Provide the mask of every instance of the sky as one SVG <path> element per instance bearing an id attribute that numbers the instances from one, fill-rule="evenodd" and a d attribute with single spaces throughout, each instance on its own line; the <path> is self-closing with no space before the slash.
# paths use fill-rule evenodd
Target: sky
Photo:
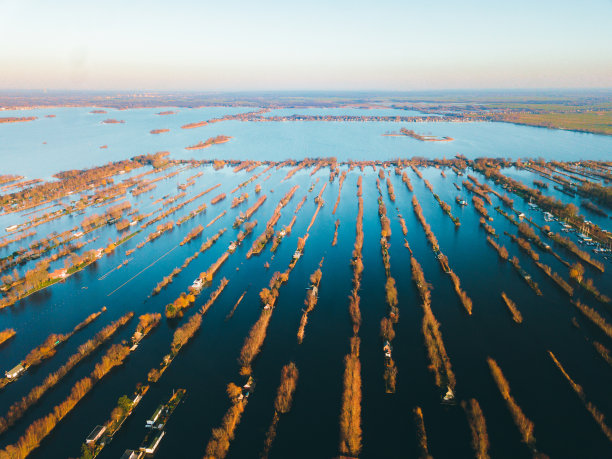
<path id="1" fill-rule="evenodd" d="M 515 0 L 511 1 L 395 0 L 260 1 L 244 0 L 202 1 L 112 0 L 98 1 L 0 0 L 0 89 L 203 90 L 407 90 L 503 88 L 612 88 L 612 0 Z"/>

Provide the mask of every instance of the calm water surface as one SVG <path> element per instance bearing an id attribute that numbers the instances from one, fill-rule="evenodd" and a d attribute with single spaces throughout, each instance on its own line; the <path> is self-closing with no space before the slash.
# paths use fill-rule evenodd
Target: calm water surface
<path id="1" fill-rule="evenodd" d="M 611 341 L 576 310 L 562 293 L 504 233 L 516 234 L 516 227 L 492 209 L 499 201 L 488 207 L 500 241 L 539 285 L 544 294 L 540 298 L 487 243 L 474 208 L 456 206 L 455 196 L 471 197 L 451 184 L 465 180 L 448 170 L 445 179 L 436 168 L 422 169 L 424 176 L 462 222 L 457 230 L 419 178 L 407 169 L 426 218 L 475 307 L 472 316 L 466 315 L 446 274 L 441 269 L 411 208 L 412 194 L 391 170 L 396 199 L 392 204 L 382 183 L 383 197 L 391 223 L 391 272 L 397 283 L 400 313 L 393 353 L 399 371 L 396 395 L 384 394 L 382 343 L 379 334 L 380 320 L 388 313 L 384 297 L 385 274 L 380 251 L 376 175 L 372 168 L 348 172 L 337 213 L 331 214 L 338 192 L 338 179 L 328 185 L 322 197 L 326 202 L 310 232 L 304 253 L 282 289 L 262 351 L 253 364 L 257 387 L 249 401 L 229 451 L 229 458 L 259 457 L 272 413 L 281 367 L 293 359 L 301 373 L 291 412 L 281 417 L 271 458 L 337 456 L 344 363 L 352 333 L 347 307 L 352 275 L 350 261 L 355 235 L 357 178 L 364 175 L 364 270 L 361 292 L 361 336 L 363 457 L 419 457 L 412 410 L 418 404 L 423 410 L 431 454 L 438 458 L 473 458 L 468 425 L 461 406 L 442 406 L 423 343 L 421 302 L 411 279 L 409 252 L 404 248 L 397 208 L 408 226 L 407 239 L 432 288 L 432 303 L 457 380 L 457 397 L 461 400 L 478 399 L 485 415 L 493 458 L 530 458 L 531 452 L 523 443 L 487 367 L 486 356 L 495 358 L 506 376 L 514 398 L 534 424 L 538 449 L 554 458 L 600 458 L 612 456 L 612 446 L 546 353 L 551 349 L 592 402 L 610 419 L 612 371 L 590 344 L 594 339 L 609 347 Z M 62 364 L 85 340 L 129 310 L 136 313 L 161 312 L 225 251 L 238 232 L 230 226 L 237 214 L 255 201 L 254 187 L 259 182 L 268 199 L 253 217 L 259 222 L 254 232 L 232 256 L 182 319 L 163 320 L 123 365 L 106 376 L 31 454 L 33 458 L 78 457 L 81 444 L 95 425 L 105 422 L 120 395 L 129 394 L 168 351 L 173 334 L 208 298 L 223 276 L 231 282 L 204 318 L 200 330 L 151 389 L 100 458 L 117 458 L 128 448 L 137 448 L 145 435 L 144 422 L 175 388 L 187 388 L 187 397 L 171 417 L 156 458 L 202 458 L 212 429 L 218 426 L 229 405 L 224 389 L 229 382 L 240 382 L 237 359 L 246 334 L 261 312 L 258 294 L 276 271 L 284 271 L 316 208 L 314 197 L 328 180 L 329 170 L 300 171 L 289 181 L 282 181 L 288 169 L 284 168 L 241 189 L 250 195 L 248 202 L 229 210 L 229 198 L 135 252 L 128 265 L 102 278 L 126 258 L 126 254 L 155 229 L 153 225 L 87 269 L 0 312 L 0 329 L 14 327 L 18 336 L 0 348 L 3 370 L 12 367 L 51 332 L 66 332 L 89 314 L 107 305 L 107 312 L 60 347 L 54 356 L 0 392 L 0 414 Z M 54 170 L 86 166 L 147 152 L 170 150 L 172 155 L 269 158 L 334 155 L 349 157 L 377 153 L 386 157 L 415 154 L 441 156 L 438 150 L 473 145 L 472 155 L 526 155 L 532 152 L 583 151 L 599 158 L 609 152 L 609 138 L 501 124 L 435 124 L 416 127 L 459 139 L 449 144 L 419 143 L 411 139 L 380 137 L 382 132 L 400 127 L 381 123 L 253 123 L 229 122 L 186 131 L 179 128 L 184 123 L 230 113 L 224 108 L 192 112 L 182 109 L 178 116 L 157 116 L 157 110 L 110 111 L 105 115 L 89 115 L 89 109 L 40 110 L 57 114 L 57 118 L 0 127 L 4 171 L 46 177 Z M 222 192 L 226 193 L 264 167 L 249 173 L 200 167 L 159 182 L 155 191 L 130 199 L 142 214 L 158 208 L 153 199 L 178 192 L 176 186 L 199 171 L 205 172 L 188 191 L 186 199 L 219 182 L 221 187 L 160 222 L 175 220 Z M 110 343 L 81 363 L 0 439 L 0 448 L 15 442 L 30 423 L 48 413 L 67 396 L 74 382 L 89 374 Z M 298 201 L 309 195 L 290 234 L 273 255 L 268 248 L 248 261 L 244 256 L 283 196 L 295 183 L 301 187 L 283 211 L 277 229 L 291 221 Z M 310 275 L 323 260 L 319 302 L 309 318 L 303 345 L 297 345 L 296 334 Z M 156 284 L 198 249 L 202 241 L 224 227 L 228 230 L 213 247 L 196 259 L 157 296 L 149 296 Z M 202 238 L 181 246 L 139 275 L 149 264 L 178 245 L 187 232 L 199 224 L 205 225 L 227 208 L 229 213 L 204 231 Z M 231 142 L 198 152 L 182 152 L 185 145 L 220 133 L 235 136 Z M 35 237 L 79 225 L 82 217 L 68 217 L 39 226 Z M 610 263 L 603 274 L 587 267 L 587 274 L 605 295 L 612 296 Z M 515 325 L 501 299 L 503 290 L 517 303 L 525 322 Z M 100 238 L 82 250 L 99 247 L 118 235 L 112 226 L 104 227 L 87 236 Z M 578 289 L 576 295 L 612 322 L 612 310 Z M 540 253 L 541 260 L 567 279 L 568 269 L 550 254 Z M 515 207 L 543 225 L 543 216 L 515 197 Z M 12 158 L 10 151 L 41 159 L 43 148 L 51 149 L 43 164 Z M 136 318 L 109 341 L 116 344 L 132 335 Z M 504 172 L 527 183 L 540 176 L 510 169 Z M 101 116 L 127 120 L 124 125 L 100 125 Z M 32 237 L 0 250 L 0 257 L 32 241 Z M 224 318 L 245 289 L 246 296 L 229 321 Z M 151 136 L 147 130 L 170 126 L 172 135 Z M 331 247 L 336 218 L 340 220 L 338 245 Z M 0 216 L 0 227 L 16 221 L 16 215 Z M 608 220 L 589 215 L 590 220 L 612 230 Z M 562 248 L 555 248 L 563 258 L 574 263 L 575 258 Z M 590 148 L 575 149 L 582 138 Z M 500 193 L 504 190 L 475 173 Z M 105 208 L 88 208 L 87 213 L 100 213 Z M 32 267 L 31 263 L 19 267 L 20 273 Z M 109 144 L 108 150 L 98 150 L 98 144 Z M 116 288 L 134 276 L 128 284 L 111 294 Z M 581 328 L 571 325 L 574 316 Z M 307 190 L 319 178 L 313 192 Z"/>

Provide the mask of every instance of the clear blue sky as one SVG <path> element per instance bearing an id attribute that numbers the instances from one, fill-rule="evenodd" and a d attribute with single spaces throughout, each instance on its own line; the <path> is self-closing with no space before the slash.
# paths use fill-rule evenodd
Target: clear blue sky
<path id="1" fill-rule="evenodd" d="M 612 4 L 611 0 L 553 1 L 544 0 L 484 1 L 423 0 L 418 2 L 382 0 L 276 1 L 229 0 L 217 1 L 102 0 L 98 1 L 0 0 L 0 88 L 211 90 L 290 89 L 367 89 L 406 90 L 463 88 L 612 87 Z"/>

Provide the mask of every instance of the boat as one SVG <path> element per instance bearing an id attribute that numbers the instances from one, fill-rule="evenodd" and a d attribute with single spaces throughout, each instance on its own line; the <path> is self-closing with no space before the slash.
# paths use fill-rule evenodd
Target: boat
<path id="1" fill-rule="evenodd" d="M 192 289 L 199 292 L 202 288 L 203 287 L 203 283 L 202 279 L 198 278 L 196 278 L 193 282 L 191 288 L 192 286 Z"/>
<path id="2" fill-rule="evenodd" d="M 455 397 L 454 393 L 450 387 L 451 386 L 447 386 L 447 391 L 443 398 L 443 402 L 450 403 L 454 402 L 455 398 Z"/>
<path id="3" fill-rule="evenodd" d="M 462 197 L 458 196 L 456 197 L 456 201 L 459 205 L 463 206 L 467 206 L 467 202 Z"/>
<path id="4" fill-rule="evenodd" d="M 18 226 L 19 225 L 12 225 L 5 228 L 6 232 L 11 232 L 17 230 Z"/>

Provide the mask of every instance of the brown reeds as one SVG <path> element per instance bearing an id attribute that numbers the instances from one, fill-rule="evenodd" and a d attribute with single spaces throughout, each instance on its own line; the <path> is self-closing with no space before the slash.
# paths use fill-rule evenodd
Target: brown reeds
<path id="1" fill-rule="evenodd" d="M 13 403 L 3 418 L 0 418 L 0 434 L 4 432 L 22 418 L 28 409 L 40 400 L 47 391 L 53 387 L 85 358 L 90 355 L 99 347 L 107 341 L 122 327 L 133 317 L 133 313 L 129 312 L 116 321 L 108 325 L 101 330 L 92 338 L 83 344 L 79 346 L 77 352 L 70 357 L 59 369 L 54 372 L 49 374 L 41 384 L 35 387 L 25 396 L 20 400 Z"/>
<path id="2" fill-rule="evenodd" d="M 355 336 L 351 338 L 351 352 L 345 356 L 345 370 L 343 380 L 343 389 L 342 408 L 340 416 L 340 442 L 339 447 L 341 454 L 355 457 L 359 456 L 362 447 L 361 412 L 361 367 L 359 357 L 359 350 L 360 342 L 359 337 Z"/>
<path id="3" fill-rule="evenodd" d="M 477 399 L 470 399 L 469 404 L 464 401 L 461 404 L 466 413 L 472 436 L 472 447 L 474 451 L 476 459 L 489 459 L 489 455 L 488 451 L 489 447 L 489 441 L 487 431 L 485 418 Z"/>
<path id="4" fill-rule="evenodd" d="M 523 441 L 532 447 L 535 447 L 534 426 L 533 422 L 525 416 L 525 415 L 510 393 L 510 389 L 509 385 L 496 361 L 488 356 L 487 360 L 492 376 L 495 381 L 502 396 L 506 403 L 516 425 L 522 437 Z"/>
<path id="5" fill-rule="evenodd" d="M 522 316 L 516 305 L 505 293 L 506 292 L 502 292 L 501 295 L 503 299 L 504 302 L 508 308 L 512 315 L 513 319 L 516 323 L 522 323 Z"/>
<path id="6" fill-rule="evenodd" d="M 573 380 L 556 357 L 551 351 L 547 351 L 557 367 L 561 372 L 580 399 L 595 421 L 600 427 L 605 436 L 612 442 L 612 430 L 606 423 L 604 414 L 594 405 L 586 399 L 586 396 L 582 387 L 573 381 Z"/>
<path id="7" fill-rule="evenodd" d="M 577 309 L 581 311 L 583 315 L 600 328 L 608 337 L 612 338 L 612 326 L 594 309 L 583 303 L 579 300 L 571 301 L 571 302 Z"/>
<path id="8" fill-rule="evenodd" d="M 210 227 L 212 225 L 221 218 L 227 213 L 227 210 L 224 210 L 224 211 L 210 221 L 206 226 L 206 228 Z"/>
<path id="9" fill-rule="evenodd" d="M 405 171 L 402 174 L 402 180 L 406 185 L 406 186 L 411 193 L 413 190 L 412 184 Z"/>
<path id="10" fill-rule="evenodd" d="M 93 387 L 98 382 L 115 367 L 123 364 L 130 351 L 129 347 L 117 344 L 109 349 L 88 377 L 83 378 L 75 384 L 67 398 L 53 409 L 53 411 L 46 416 L 33 421 L 22 436 L 14 444 L 6 446 L 4 450 L 0 451 L 0 457 L 13 458 L 25 458 L 28 454 L 39 446 L 41 442 L 57 425 L 63 418 L 69 414 L 72 410 Z"/>
<path id="11" fill-rule="evenodd" d="M 346 179 L 347 171 L 343 171 L 339 179 L 338 195 L 331 215 L 335 215 L 337 209 L 340 202 L 341 197 L 341 193 L 344 181 Z"/>
<path id="12" fill-rule="evenodd" d="M 234 314 L 238 306 L 242 301 L 247 292 L 247 290 L 246 289 L 238 299 L 230 311 L 225 318 L 226 321 L 230 319 Z"/>
<path id="13" fill-rule="evenodd" d="M 16 331 L 12 328 L 8 328 L 0 332 L 0 345 L 1 345 L 16 335 Z"/>
<path id="14" fill-rule="evenodd" d="M 231 403 L 230 407 L 222 419 L 221 426 L 212 430 L 211 437 L 206 447 L 205 459 L 222 459 L 226 456 L 229 449 L 230 443 L 234 438 L 236 429 L 239 424 L 248 399 L 241 397 L 241 389 L 231 382 L 228 386 L 227 391 L 231 399 Z"/>
<path id="15" fill-rule="evenodd" d="M 416 428 L 417 443 L 418 443 L 420 453 L 419 458 L 422 459 L 432 459 L 432 456 L 429 454 L 427 436 L 424 421 L 422 410 L 418 405 L 413 411 Z"/>
<path id="16" fill-rule="evenodd" d="M 267 328 L 271 317 L 272 309 L 264 309 L 256 323 L 252 327 L 244 343 L 240 353 L 239 362 L 242 367 L 241 374 L 251 374 L 251 363 L 260 351 L 266 336 Z"/>
<path id="17" fill-rule="evenodd" d="M 318 290 L 322 276 L 322 272 L 321 269 L 317 269 L 310 277 L 310 284 L 311 284 L 304 302 L 305 306 L 300 322 L 297 334 L 297 338 L 298 344 L 301 344 L 303 340 L 305 332 L 305 327 L 308 321 L 308 315 L 316 306 L 318 299 Z"/>
<path id="18" fill-rule="evenodd" d="M 424 313 L 422 324 L 422 330 L 430 362 L 430 368 L 433 372 L 435 377 L 436 385 L 441 388 L 447 386 L 454 390 L 456 383 L 455 376 L 452 370 L 451 363 L 446 351 L 440 330 L 440 325 L 437 321 L 431 309 L 431 294 L 421 266 L 415 258 L 411 256 L 412 277 L 419 291 L 422 301 L 422 306 Z"/>
<path id="19" fill-rule="evenodd" d="M 333 238 L 332 242 L 332 246 L 334 246 L 337 244 L 338 234 L 338 230 L 340 222 L 340 221 L 338 218 L 335 223 L 334 237 Z"/>
<path id="20" fill-rule="evenodd" d="M 285 414 L 289 412 L 291 408 L 294 393 L 296 389 L 299 375 L 299 371 L 293 361 L 281 368 L 281 378 L 274 403 L 275 411 L 272 422 L 268 429 L 264 443 L 264 449 L 260 457 L 267 458 L 276 435 L 276 427 L 278 423 L 280 414 Z"/>

